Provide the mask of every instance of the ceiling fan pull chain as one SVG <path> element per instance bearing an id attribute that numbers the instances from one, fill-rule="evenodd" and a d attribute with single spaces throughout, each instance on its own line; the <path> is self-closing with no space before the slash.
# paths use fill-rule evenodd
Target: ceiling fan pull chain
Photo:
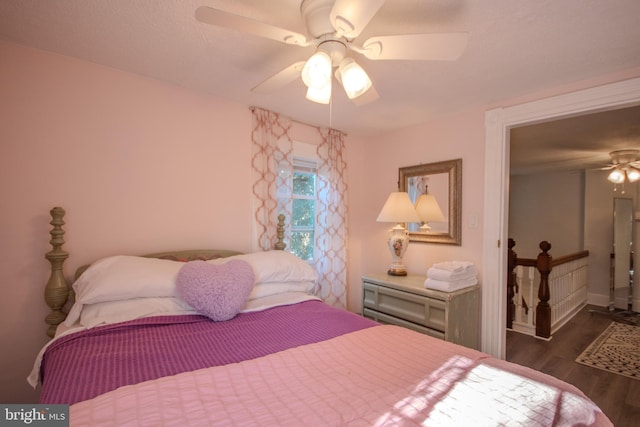
<path id="1" fill-rule="evenodd" d="M 332 111 L 333 99 L 333 95 L 330 99 L 329 104 L 329 128 L 331 129 L 333 128 L 332 121 Z"/>

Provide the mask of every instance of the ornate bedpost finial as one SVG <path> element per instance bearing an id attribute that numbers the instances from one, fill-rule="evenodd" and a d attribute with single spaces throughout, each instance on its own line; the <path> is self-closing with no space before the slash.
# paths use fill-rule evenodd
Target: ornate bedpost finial
<path id="1" fill-rule="evenodd" d="M 274 245 L 274 249 L 279 250 L 283 250 L 287 247 L 283 240 L 284 238 L 284 223 L 285 217 L 283 214 L 279 214 L 278 216 L 277 233 L 277 240 L 275 244 Z"/>
<path id="2" fill-rule="evenodd" d="M 65 223 L 63 219 L 65 214 L 64 208 L 58 207 L 54 207 L 50 212 L 52 219 L 50 223 L 53 227 L 50 232 L 51 236 L 50 244 L 52 245 L 52 250 L 46 253 L 45 257 L 51 264 L 51 274 L 49 279 L 45 288 L 45 300 L 52 312 L 44 318 L 49 327 L 46 334 L 53 338 L 57 325 L 66 319 L 66 314 L 61 310 L 67 301 L 69 293 L 69 287 L 63 274 L 63 264 L 68 255 L 62 248 L 65 233 L 62 227 Z"/>

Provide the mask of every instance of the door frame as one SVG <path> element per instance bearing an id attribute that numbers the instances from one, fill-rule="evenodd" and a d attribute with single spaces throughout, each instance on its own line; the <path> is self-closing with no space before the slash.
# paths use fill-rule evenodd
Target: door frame
<path id="1" fill-rule="evenodd" d="M 485 163 L 484 196 L 483 253 L 481 343 L 481 350 L 503 360 L 506 355 L 506 297 L 508 220 L 510 157 L 510 130 L 515 127 L 563 118 L 633 106 L 640 105 L 640 77 L 608 84 L 509 107 L 502 107 L 489 110 L 485 113 Z"/>

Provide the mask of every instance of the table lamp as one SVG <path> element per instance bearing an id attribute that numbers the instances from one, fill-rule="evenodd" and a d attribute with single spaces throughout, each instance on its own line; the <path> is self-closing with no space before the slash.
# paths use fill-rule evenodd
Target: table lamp
<path id="1" fill-rule="evenodd" d="M 388 242 L 388 246 L 393 260 L 387 273 L 394 276 L 406 276 L 407 272 L 402 260 L 409 243 L 409 235 L 403 224 L 409 222 L 421 222 L 421 221 L 407 192 L 393 192 L 389 196 L 377 218 L 377 222 L 391 222 L 396 224 L 390 231 Z"/>

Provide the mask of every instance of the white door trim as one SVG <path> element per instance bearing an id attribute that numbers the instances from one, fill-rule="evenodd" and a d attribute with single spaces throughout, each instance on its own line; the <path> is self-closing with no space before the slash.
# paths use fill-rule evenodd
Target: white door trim
<path id="1" fill-rule="evenodd" d="M 485 154 L 483 256 L 482 295 L 481 346 L 482 351 L 504 359 L 506 350 L 506 267 L 508 220 L 509 174 L 509 137 L 511 129 L 518 126 L 561 118 L 631 106 L 640 104 L 640 77 L 508 107 L 492 109 L 485 113 Z"/>

